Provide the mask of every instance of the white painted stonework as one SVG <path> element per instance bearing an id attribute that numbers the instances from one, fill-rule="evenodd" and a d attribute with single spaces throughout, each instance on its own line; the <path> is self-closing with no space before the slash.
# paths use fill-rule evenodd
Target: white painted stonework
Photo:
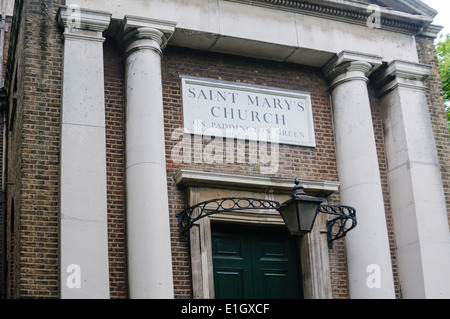
<path id="1" fill-rule="evenodd" d="M 380 174 L 367 85 L 369 73 L 375 68 L 381 66 L 381 57 L 369 56 L 352 52 L 341 52 L 327 64 L 324 71 L 331 84 L 331 95 L 333 107 L 338 172 L 341 185 L 340 189 L 341 203 L 355 208 L 357 212 L 358 226 L 346 236 L 350 294 L 352 298 L 368 298 L 372 299 L 395 298 L 392 270 Z M 382 286 L 374 290 L 367 286 L 367 266 L 377 264 L 381 270 Z"/>
<path id="2" fill-rule="evenodd" d="M 404 298 L 450 298 L 450 274 L 447 269 L 450 264 L 450 239 L 445 201 L 440 171 L 423 81 L 429 75 L 430 66 L 402 61 L 394 61 L 378 77 L 381 81 L 383 120 L 385 131 L 386 149 L 389 165 L 389 171 L 391 202 L 394 220 L 400 278 L 402 285 Z M 389 82 L 383 80 L 395 74 L 395 79 Z"/>
<path id="3" fill-rule="evenodd" d="M 58 14 L 60 24 L 65 27 L 64 38 L 64 66 L 61 145 L 60 216 L 61 220 L 60 233 L 61 255 L 61 299 L 80 299 L 93 298 L 98 299 L 109 298 L 109 276 L 107 230 L 106 153 L 105 117 L 103 58 L 103 41 L 102 32 L 109 25 L 110 17 L 109 13 L 84 10 L 78 12 L 79 26 L 83 25 L 83 29 L 75 28 L 68 24 L 72 11 L 62 8 Z M 79 273 L 68 272 L 73 264 L 79 269 Z M 71 286 L 71 279 L 79 281 L 80 285 Z"/>
<path id="4" fill-rule="evenodd" d="M 414 36 L 397 33 L 383 29 L 370 29 L 365 25 L 356 25 L 332 19 L 326 19 L 292 12 L 221 0 L 212 1 L 208 0 L 175 1 L 159 0 L 145 1 L 141 0 L 129 1 L 124 6 L 122 0 L 67 0 L 66 4 L 76 4 L 82 7 L 100 10 L 107 10 L 112 13 L 112 18 L 121 20 L 127 14 L 177 22 L 177 29 L 171 40 L 171 44 L 209 51 L 228 53 L 315 66 L 320 67 L 336 53 L 346 50 L 382 56 L 387 62 L 393 59 L 402 59 L 418 62 Z"/>
<path id="5" fill-rule="evenodd" d="M 162 91 L 161 68 L 161 58 L 162 50 L 173 32 L 175 24 L 169 22 L 126 16 L 123 23 L 122 39 L 125 51 L 126 111 L 126 182 L 128 273 L 130 297 L 136 299 L 146 299 L 173 298 L 173 283 L 167 187 Z"/>

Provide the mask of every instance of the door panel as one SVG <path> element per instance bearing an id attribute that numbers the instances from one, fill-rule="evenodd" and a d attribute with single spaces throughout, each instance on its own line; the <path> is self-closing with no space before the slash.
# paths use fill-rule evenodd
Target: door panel
<path id="1" fill-rule="evenodd" d="M 268 298 L 272 299 L 279 298 L 302 298 L 302 289 L 300 273 L 299 252 L 296 238 L 291 237 L 285 228 L 247 227 L 231 225 L 212 224 L 212 231 L 213 265 L 216 298 Z"/>
<path id="2" fill-rule="evenodd" d="M 238 233 L 230 233 L 223 229 L 219 228 L 214 233 L 212 237 L 212 244 L 214 272 L 215 291 L 215 295 L 225 299 L 238 298 L 236 299 L 252 298 L 253 291 L 247 287 L 251 286 L 252 274 L 249 270 L 251 266 L 251 255 L 250 244 L 245 235 Z"/>
<path id="3" fill-rule="evenodd" d="M 269 271 L 262 271 L 262 280 L 263 278 L 262 285 L 261 293 L 255 297 L 258 298 L 283 299 L 295 298 L 294 296 L 290 296 L 288 287 L 290 285 L 287 272 L 285 271 L 279 271 L 271 270 Z"/>
<path id="4" fill-rule="evenodd" d="M 232 298 L 243 299 L 244 297 L 244 286 L 243 269 L 231 269 L 217 268 L 214 273 L 214 282 L 217 283 L 217 287 L 216 294 L 220 296 L 225 299 L 234 299 Z"/>

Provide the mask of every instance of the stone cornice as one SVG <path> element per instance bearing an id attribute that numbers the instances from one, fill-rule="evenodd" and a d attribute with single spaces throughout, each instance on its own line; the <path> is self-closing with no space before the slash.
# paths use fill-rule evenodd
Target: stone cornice
<path id="1" fill-rule="evenodd" d="M 176 22 L 159 20 L 155 19 L 150 19 L 136 16 L 126 15 L 123 20 L 123 33 L 127 32 L 131 29 L 145 28 L 150 29 L 154 29 L 158 30 L 163 33 L 163 42 L 167 43 L 167 42 L 175 31 Z"/>
<path id="2" fill-rule="evenodd" d="M 146 49 L 151 49 L 156 51 L 161 54 L 175 30 L 176 22 L 165 21 L 134 16 L 126 15 L 123 20 L 121 29 L 117 36 L 119 43 L 121 43 L 126 53 L 129 54 L 137 50 Z"/>
<path id="3" fill-rule="evenodd" d="M 368 5 L 367 4 L 344 0 L 317 0 L 305 1 L 283 0 L 226 0 L 229 1 L 243 3 L 251 5 L 260 6 L 292 11 L 315 16 L 343 21 L 356 24 L 365 25 L 372 12 L 367 12 Z M 433 17 L 423 15 L 406 13 L 394 10 L 390 8 L 380 7 L 381 21 L 381 28 L 406 33 L 416 34 L 421 32 L 432 23 Z"/>
<path id="4" fill-rule="evenodd" d="M 427 37 L 436 38 L 443 28 L 443 26 L 435 25 L 429 25 L 429 26 L 424 28 L 421 32 L 420 35 Z"/>
<path id="5" fill-rule="evenodd" d="M 377 0 L 386 6 L 387 7 L 389 7 L 395 2 L 402 4 L 406 7 L 408 7 L 421 14 L 426 15 L 431 17 L 435 17 L 436 16 L 438 12 L 432 8 L 427 5 L 427 4 L 420 0 Z"/>
<path id="6" fill-rule="evenodd" d="M 59 8 L 57 15 L 57 20 L 60 25 L 67 29 L 76 29 L 99 32 L 103 32 L 109 27 L 111 19 L 111 13 L 107 12 L 87 9 L 78 7 L 73 7 L 63 6 Z"/>
<path id="7" fill-rule="evenodd" d="M 344 82 L 352 80 L 362 80 L 367 82 L 368 80 L 367 76 L 374 70 L 382 64 L 382 57 L 379 56 L 349 51 L 343 51 L 335 55 L 322 69 L 325 76 L 330 83 L 330 90 L 331 90 L 338 85 Z"/>
<path id="8" fill-rule="evenodd" d="M 173 177 L 176 184 L 191 187 L 213 187 L 219 185 L 225 187 L 252 190 L 260 189 L 282 193 L 291 194 L 293 187 L 293 180 L 290 178 L 270 177 L 259 175 L 248 175 L 217 172 L 213 172 L 185 169 L 180 169 Z M 340 182 L 330 181 L 300 180 L 301 185 L 304 186 L 305 190 L 308 194 L 314 194 L 326 197 L 338 191 Z"/>
<path id="9" fill-rule="evenodd" d="M 367 54 L 350 51 L 343 51 L 335 55 L 324 67 L 323 71 L 326 76 L 333 77 L 333 72 L 337 66 L 343 65 L 344 63 L 353 62 L 357 61 L 366 62 L 373 66 L 378 66 L 382 64 L 382 57 L 374 55 Z"/>
<path id="10" fill-rule="evenodd" d="M 381 68 L 372 74 L 371 80 L 377 88 L 380 96 L 381 97 L 398 88 L 407 88 L 407 89 L 423 91 L 426 89 L 424 82 L 429 76 L 431 72 L 431 67 L 428 65 L 406 61 L 396 60 Z"/>
<path id="11" fill-rule="evenodd" d="M 426 79 L 430 75 L 430 71 L 431 67 L 427 65 L 423 64 L 406 61 L 397 60 L 390 63 L 384 73 L 388 76 L 395 75 L 393 76 L 404 78 L 404 79 L 422 81 Z"/>

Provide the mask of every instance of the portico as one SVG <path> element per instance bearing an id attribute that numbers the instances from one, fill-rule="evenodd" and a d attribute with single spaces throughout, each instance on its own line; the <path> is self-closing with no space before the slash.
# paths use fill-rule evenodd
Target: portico
<path id="1" fill-rule="evenodd" d="M 166 45 L 171 45 L 301 65 L 321 70 L 328 85 L 331 99 L 339 188 L 327 192 L 339 194 L 341 203 L 357 208 L 359 226 L 346 240 L 350 298 L 395 298 L 394 277 L 382 184 L 368 86 L 376 87 L 382 105 L 385 145 L 389 168 L 389 186 L 401 285 L 404 297 L 450 298 L 450 276 L 445 265 L 450 265 L 450 239 L 443 187 L 423 83 L 429 73 L 428 66 L 419 63 L 413 33 L 410 29 L 418 19 L 426 31 L 431 21 L 406 13 L 384 12 L 389 18 L 402 20 L 404 27 L 388 26 L 376 31 L 359 22 L 349 23 L 340 16 L 326 20 L 322 14 L 312 13 L 305 8 L 280 9 L 275 3 L 269 6 L 250 5 L 245 1 L 171 1 L 133 2 L 126 6 L 118 6 L 119 0 L 112 0 L 106 6 L 100 1 L 76 1 L 82 6 L 80 26 L 66 30 L 64 84 L 64 92 L 69 95 L 74 89 L 68 84 L 81 65 L 71 66 L 70 59 L 82 54 L 88 58 L 79 62 L 86 67 L 95 66 L 99 71 L 83 75 L 89 82 L 97 84 L 89 87 L 86 95 L 99 97 L 89 110 L 98 110 L 98 123 L 77 123 L 86 133 L 94 127 L 98 134 L 91 142 L 97 146 L 84 150 L 94 158 L 104 158 L 104 114 L 102 61 L 101 32 L 108 30 L 111 18 L 118 31 L 109 29 L 123 49 L 126 89 L 125 101 L 127 237 L 129 289 L 131 298 L 173 298 L 174 292 L 168 182 L 174 176 L 168 176 L 161 63 Z M 83 273 L 92 280 L 92 295 L 108 298 L 105 192 L 105 164 L 103 159 L 91 165 L 77 168 L 77 174 L 70 175 L 72 185 L 79 185 L 88 175 L 98 181 L 95 199 L 86 193 L 86 200 L 97 201 L 101 231 L 95 231 L 95 244 L 88 243 L 102 267 L 83 267 Z M 282 124 L 287 120 L 283 115 L 268 113 L 242 113 L 232 108 L 238 97 L 233 93 L 197 91 L 190 92 L 192 98 L 229 101 L 231 107 L 214 106 L 211 110 L 212 117 L 236 117 L 247 123 L 250 119 L 261 122 Z M 249 96 L 248 101 L 257 111 L 301 107 L 285 101 L 259 101 Z M 212 252 L 203 243 L 194 243 L 201 265 L 194 265 L 196 271 L 206 274 L 209 261 L 204 255 Z M 195 270 L 196 297 L 208 297 L 211 290 L 211 277 L 197 277 Z M 61 256 L 77 256 L 71 263 L 86 265 L 91 255 L 76 254 L 78 248 L 62 244 Z M 368 268 L 375 264 L 380 268 L 381 287 L 374 288 L 367 285 Z M 61 237 L 70 239 L 81 232 L 73 223 L 63 223 Z M 314 240 L 321 242 L 317 233 L 306 245 L 318 259 L 322 248 L 313 246 Z M 77 147 L 70 138 L 62 138 L 62 150 L 69 150 Z M 63 156 L 62 173 L 75 159 Z M 363 10 L 357 4 L 345 4 L 341 10 Z M 235 177 L 228 182 L 234 187 L 242 184 L 242 180 Z M 61 192 L 69 199 L 73 194 L 62 185 Z M 62 283 L 66 265 L 64 257 L 61 265 Z M 200 225 L 202 234 L 208 234 L 207 225 Z M 309 296 L 330 296 L 326 294 L 314 294 L 312 287 Z M 314 265 L 328 265 L 326 261 L 314 261 Z M 199 15 L 205 18 L 200 21 L 190 18 Z M 78 113 L 80 106 L 67 104 L 74 109 Z M 69 18 L 60 13 L 63 23 Z M 274 190 L 281 189 L 272 181 Z M 65 216 L 65 205 L 60 210 Z M 81 297 L 70 293 L 68 297 Z"/>

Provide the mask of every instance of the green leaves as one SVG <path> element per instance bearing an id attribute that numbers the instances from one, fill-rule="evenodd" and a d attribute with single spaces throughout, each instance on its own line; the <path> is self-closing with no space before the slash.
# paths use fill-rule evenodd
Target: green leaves
<path id="1" fill-rule="evenodd" d="M 449 129 L 450 132 L 450 34 L 443 35 L 443 34 L 439 37 L 439 41 L 436 46 L 436 49 L 438 57 L 440 71 L 444 93 L 444 97 L 446 104 L 447 117 Z"/>
<path id="2" fill-rule="evenodd" d="M 446 103 L 446 107 L 447 117 L 449 132 L 450 132 L 450 103 Z"/>

